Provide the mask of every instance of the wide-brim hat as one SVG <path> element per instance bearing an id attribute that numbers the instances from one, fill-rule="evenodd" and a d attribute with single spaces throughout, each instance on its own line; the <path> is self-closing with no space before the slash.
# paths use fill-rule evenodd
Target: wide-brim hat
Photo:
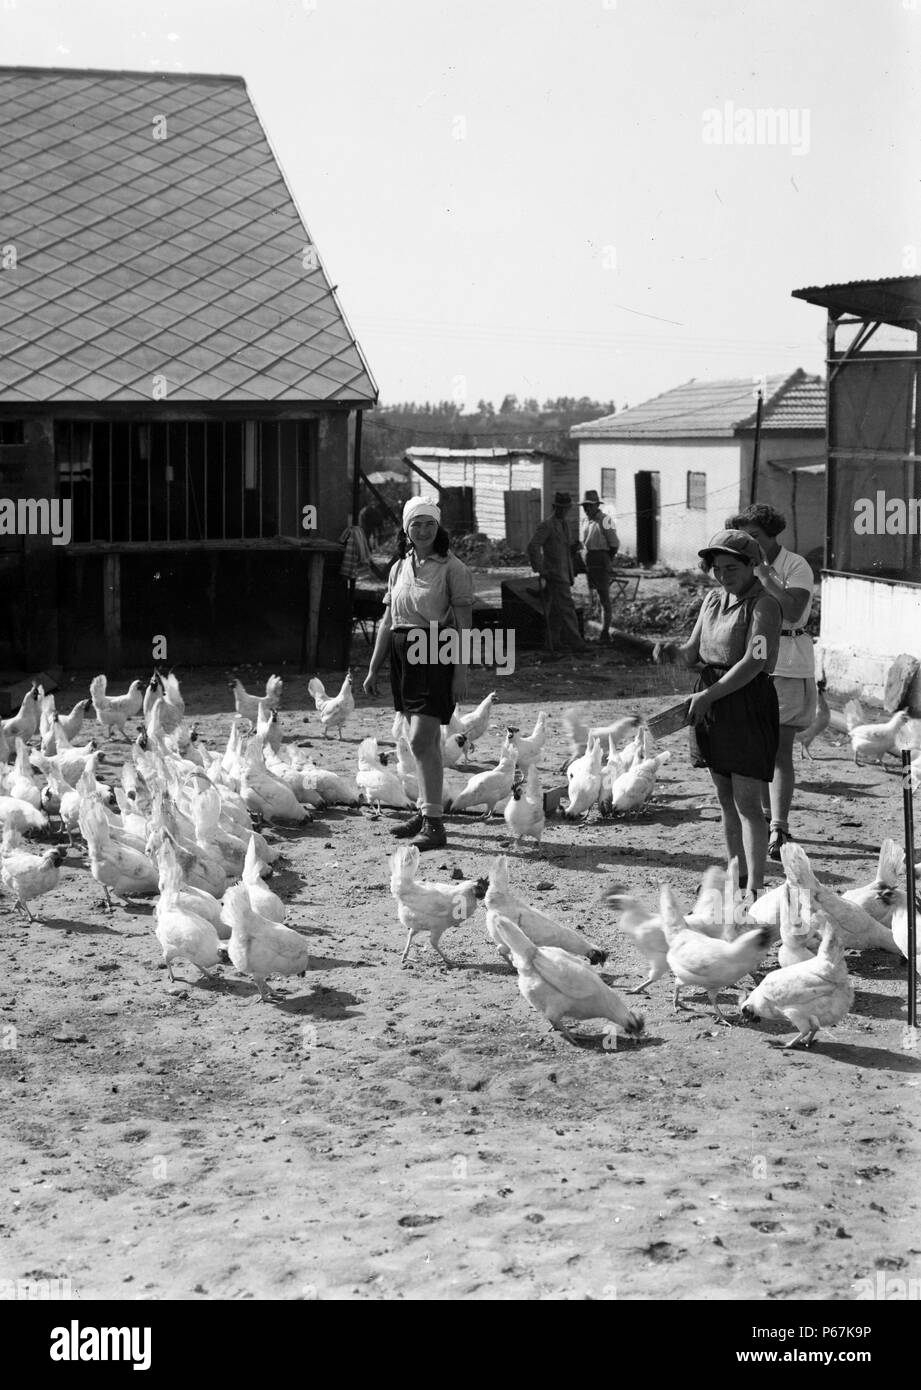
<path id="1" fill-rule="evenodd" d="M 709 563 L 715 554 L 728 554 L 744 560 L 749 563 L 758 564 L 761 560 L 761 551 L 758 542 L 745 532 L 733 529 L 727 529 L 716 533 L 706 547 L 698 552 L 699 556 Z"/>
<path id="2" fill-rule="evenodd" d="M 580 505 L 592 505 L 596 506 L 600 505 L 600 500 L 598 492 L 590 489 L 585 492 Z"/>
<path id="3" fill-rule="evenodd" d="M 553 498 L 553 506 L 571 506 L 572 502 L 571 494 L 564 492 L 555 492 Z"/>

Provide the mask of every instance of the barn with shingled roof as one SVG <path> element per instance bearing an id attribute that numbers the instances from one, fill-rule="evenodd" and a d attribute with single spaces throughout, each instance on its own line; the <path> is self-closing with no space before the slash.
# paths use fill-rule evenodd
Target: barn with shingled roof
<path id="1" fill-rule="evenodd" d="M 170 664 L 288 660 L 341 666 L 351 630 L 348 587 L 338 576 L 342 533 L 352 518 L 354 468 L 350 428 L 376 400 L 378 390 L 240 76 L 6 67 L 0 86 L 0 334 L 0 496 L 14 505 L 7 513 L 42 523 L 41 503 L 54 501 L 67 527 L 5 525 L 0 539 L 1 660 L 32 669 L 55 664 L 126 669 L 149 664 L 154 638 L 165 637 Z"/>

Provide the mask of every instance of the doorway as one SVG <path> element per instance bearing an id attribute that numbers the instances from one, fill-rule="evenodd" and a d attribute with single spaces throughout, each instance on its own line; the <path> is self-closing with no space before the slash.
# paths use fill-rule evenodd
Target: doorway
<path id="1" fill-rule="evenodd" d="M 660 487 L 660 475 L 658 471 L 644 471 L 635 473 L 636 548 L 637 560 L 642 567 L 657 564 L 659 557 Z"/>

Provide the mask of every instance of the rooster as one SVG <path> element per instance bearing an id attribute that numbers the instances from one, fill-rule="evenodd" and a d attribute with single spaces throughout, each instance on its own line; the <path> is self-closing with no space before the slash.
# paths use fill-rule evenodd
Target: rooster
<path id="1" fill-rule="evenodd" d="M 431 946 L 448 966 L 452 963 L 442 950 L 439 943 L 445 931 L 470 917 L 477 909 L 483 886 L 474 880 L 463 880 L 442 884 L 425 882 L 419 879 L 420 850 L 412 844 L 399 847 L 391 857 L 391 893 L 397 903 L 398 919 L 408 933 L 400 965 L 405 963 L 414 937 L 422 932 L 428 932 Z"/>
<path id="2" fill-rule="evenodd" d="M 868 761 L 880 763 L 887 754 L 898 756 L 900 749 L 900 733 L 910 716 L 907 710 L 898 710 L 885 724 L 860 723 L 863 713 L 858 702 L 852 699 L 845 707 L 845 717 L 856 766 L 860 764 L 861 756 Z"/>
<path id="3" fill-rule="evenodd" d="M 844 962 L 844 949 L 833 926 L 826 917 L 824 921 L 821 941 L 816 957 L 770 972 L 742 1004 L 742 1015 L 746 1020 L 787 1018 L 799 1032 L 786 1046 L 785 1050 L 802 1046 L 808 1050 L 821 1026 L 833 1026 L 846 1016 L 853 1004 L 854 989 Z"/>
<path id="4" fill-rule="evenodd" d="M 308 684 L 308 690 L 314 700 L 323 727 L 324 739 L 331 728 L 337 729 L 340 740 L 345 722 L 355 709 L 355 703 L 352 691 L 352 674 L 348 670 L 336 697 L 327 696 L 323 683 L 316 677 L 312 678 Z"/>
<path id="5" fill-rule="evenodd" d="M 609 1020 L 631 1037 L 640 1037 L 644 1026 L 643 1018 L 629 1009 L 620 996 L 579 958 L 558 947 L 536 945 L 522 929 L 508 917 L 495 913 L 491 915 L 493 930 L 502 948 L 506 951 L 517 972 L 520 993 L 529 1004 L 548 1019 L 552 1029 L 558 1031 L 573 1044 L 578 1040 L 561 1022 L 566 1017 L 580 1019 L 603 1018 Z"/>
<path id="6" fill-rule="evenodd" d="M 103 673 L 94 677 L 90 685 L 90 694 L 97 719 L 107 730 L 110 738 L 117 728 L 123 739 L 129 742 L 125 727 L 128 719 L 135 716 L 141 711 L 143 700 L 140 680 L 133 680 L 126 694 L 118 696 L 107 696 L 107 678 Z"/>

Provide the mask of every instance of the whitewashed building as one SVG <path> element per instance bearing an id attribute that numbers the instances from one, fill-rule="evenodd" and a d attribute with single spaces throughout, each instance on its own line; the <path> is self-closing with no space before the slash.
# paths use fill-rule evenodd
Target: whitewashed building
<path id="1" fill-rule="evenodd" d="M 882 704 L 888 674 L 897 655 L 906 654 L 921 659 L 921 424 L 921 277 L 914 276 L 814 287 L 795 291 L 793 296 L 828 310 L 828 477 L 827 548 L 821 588 L 821 629 L 818 654 L 831 693 L 841 701 L 853 696 Z M 912 713 L 921 715 L 921 679 L 916 679 L 911 694 Z"/>
<path id="2" fill-rule="evenodd" d="M 764 382 L 761 436 L 754 488 L 752 479 L 758 384 L 747 378 L 707 382 L 693 380 L 653 399 L 610 416 L 573 426 L 570 435 L 579 445 L 579 492 L 595 488 L 605 508 L 615 514 L 622 552 L 635 554 L 642 565 L 662 563 L 678 568 L 698 565 L 698 551 L 725 522 L 726 517 L 755 500 L 772 504 L 789 518 L 784 544 L 820 564 L 825 525 L 824 473 L 825 390 L 823 380 L 799 370 L 787 376 L 768 377 Z"/>

